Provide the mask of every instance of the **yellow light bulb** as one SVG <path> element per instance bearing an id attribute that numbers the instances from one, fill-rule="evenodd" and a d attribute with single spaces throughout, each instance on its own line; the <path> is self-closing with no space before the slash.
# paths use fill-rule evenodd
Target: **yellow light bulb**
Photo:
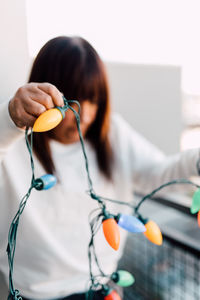
<path id="1" fill-rule="evenodd" d="M 153 243 L 158 245 L 162 245 L 163 237 L 162 239 L 162 234 L 158 226 L 154 221 L 151 220 L 149 221 L 145 224 L 146 230 L 146 231 L 142 233 L 146 236 L 146 238 L 149 240 Z"/>
<path id="2" fill-rule="evenodd" d="M 62 120 L 65 116 L 65 110 L 59 107 L 51 109 L 50 109 L 41 114 L 36 120 L 33 126 L 33 132 L 44 132 L 52 129 L 56 127 Z"/>

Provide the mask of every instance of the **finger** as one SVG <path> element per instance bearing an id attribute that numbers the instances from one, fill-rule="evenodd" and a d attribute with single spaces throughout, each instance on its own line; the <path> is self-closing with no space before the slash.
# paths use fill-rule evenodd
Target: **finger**
<path id="1" fill-rule="evenodd" d="M 37 118 L 31 115 L 24 110 L 21 113 L 21 120 L 18 121 L 17 124 L 18 127 L 22 128 L 26 126 L 31 127 L 33 126 L 35 121 L 36 121 Z M 22 120 L 24 121 L 21 121 Z"/>
<path id="2" fill-rule="evenodd" d="M 63 106 L 64 104 L 63 98 L 61 92 L 53 85 L 49 83 L 38 83 L 38 85 L 37 85 L 39 89 L 51 96 L 51 97 L 53 101 L 56 106 Z"/>
<path id="3" fill-rule="evenodd" d="M 24 106 L 30 99 L 31 99 L 36 102 L 38 102 L 44 106 L 47 109 L 53 108 L 55 106 L 52 98 L 50 95 L 44 92 L 40 89 L 37 87 L 37 83 L 30 83 L 22 87 L 18 90 L 16 100 L 23 103 Z"/>
<path id="4" fill-rule="evenodd" d="M 45 111 L 46 111 L 46 107 L 43 105 L 37 102 L 32 100 L 33 99 L 29 99 L 29 101 L 24 102 L 23 107 L 25 112 L 32 116 L 37 117 Z"/>
<path id="5" fill-rule="evenodd" d="M 37 90 L 33 92 L 30 92 L 29 95 L 30 99 L 31 99 L 35 102 L 39 103 L 47 109 L 50 109 L 55 107 L 55 105 L 51 96 L 48 94 L 37 88 Z"/>

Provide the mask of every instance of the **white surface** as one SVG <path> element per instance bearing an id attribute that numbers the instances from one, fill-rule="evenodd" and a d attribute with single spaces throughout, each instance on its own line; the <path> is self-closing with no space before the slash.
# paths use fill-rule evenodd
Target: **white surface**
<path id="1" fill-rule="evenodd" d="M 25 13 L 25 0 L 0 0 L 0 34 L 1 38 L 0 57 L 0 79 L 1 85 L 0 102 L 7 101 L 9 100 L 19 86 L 23 84 L 26 81 L 29 68 L 29 62 L 30 62 L 28 53 L 27 38 L 26 18 Z"/>
<path id="2" fill-rule="evenodd" d="M 122 114 L 127 121 L 137 130 L 162 150 L 167 154 L 170 154 L 178 152 L 180 148 L 180 138 L 182 126 L 181 111 L 181 92 L 180 88 L 181 76 L 181 70 L 177 67 L 162 66 L 138 65 L 107 63 L 107 66 L 110 80 L 113 103 L 113 108 Z"/>

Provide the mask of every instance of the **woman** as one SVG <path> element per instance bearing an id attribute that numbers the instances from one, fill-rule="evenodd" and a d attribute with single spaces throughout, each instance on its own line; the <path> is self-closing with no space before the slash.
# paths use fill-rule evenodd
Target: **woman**
<path id="1" fill-rule="evenodd" d="M 134 190 L 147 193 L 167 181 L 197 174 L 196 165 L 198 158 L 198 150 L 189 151 L 167 158 L 157 149 L 137 133 L 118 115 L 110 114 L 110 103 L 108 85 L 103 64 L 95 50 L 88 42 L 81 38 L 58 37 L 48 42 L 40 51 L 34 62 L 30 77 L 29 83 L 19 89 L 9 103 L 1 105 L 0 116 L 1 193 L 0 210 L 0 269 L 8 279 L 8 269 L 6 253 L 7 238 L 9 225 L 18 208 L 19 202 L 30 186 L 31 174 L 30 162 L 24 139 L 24 127 L 33 125 L 36 119 L 42 112 L 55 106 L 63 106 L 62 94 L 68 99 L 77 99 L 81 105 L 81 128 L 84 138 L 91 176 L 95 190 L 100 195 L 114 199 L 120 199 L 128 202 L 132 201 L 132 195 Z M 15 286 L 26 299 L 84 299 L 84 294 L 87 290 L 89 275 L 87 249 L 90 238 L 90 229 L 88 223 L 88 214 L 98 206 L 87 194 L 87 179 L 83 157 L 74 115 L 71 111 L 67 111 L 64 120 L 54 129 L 49 132 L 34 134 L 34 150 L 35 172 L 38 176 L 48 173 L 55 174 L 58 179 L 57 185 L 52 189 L 45 191 L 33 191 L 20 221 L 15 258 L 14 275 Z M 102 268 L 107 275 L 116 270 L 117 263 L 122 254 L 126 236 L 125 230 L 121 235 L 120 250 L 114 252 L 106 243 L 101 229 L 95 239 L 96 251 Z M 120 207 L 108 202 L 108 208 L 112 213 L 127 212 L 125 207 Z M 104 299 L 97 292 L 96 299 Z"/>

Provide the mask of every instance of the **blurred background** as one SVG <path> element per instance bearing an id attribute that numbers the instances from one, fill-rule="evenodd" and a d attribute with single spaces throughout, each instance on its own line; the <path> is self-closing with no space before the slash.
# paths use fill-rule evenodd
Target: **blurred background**
<path id="1" fill-rule="evenodd" d="M 61 35 L 79 35 L 88 40 L 98 52 L 106 64 L 110 83 L 113 109 L 121 113 L 132 126 L 161 149 L 167 154 L 172 154 L 179 151 L 200 146 L 200 20 L 199 16 L 200 2 L 192 0 L 108 0 L 97 1 L 93 0 L 19 0 L 0 0 L 0 34 L 1 38 L 0 57 L 0 79 L 1 85 L 0 102 L 9 101 L 19 86 L 25 84 L 27 80 L 32 61 L 41 47 L 51 38 Z M 152 248 L 134 240 L 134 246 L 127 247 L 125 257 L 130 257 L 128 262 L 124 257 L 121 264 L 133 267 L 137 283 L 126 295 L 126 299 L 200 299 L 199 286 L 199 274 L 200 234 L 194 218 L 189 215 L 190 195 L 176 194 L 155 202 L 149 202 L 145 209 L 151 212 L 163 230 L 166 242 L 162 248 Z M 133 264 L 135 260 L 133 248 L 137 246 L 143 258 L 139 265 Z M 5 286 L 2 286 L 0 299 L 4 299 Z M 132 243 L 130 239 L 128 246 Z"/>
<path id="2" fill-rule="evenodd" d="M 1 65 L 0 76 L 2 85 L 0 101 L 6 101 L 11 97 L 18 87 L 26 82 L 32 60 L 46 41 L 58 35 L 79 35 L 87 39 L 96 49 L 106 64 L 108 70 L 112 94 L 112 98 L 114 109 L 120 111 L 133 126 L 168 154 L 173 153 L 181 149 L 197 146 L 199 134 L 197 127 L 199 120 L 198 114 L 200 87 L 199 88 L 200 62 L 199 55 L 200 51 L 199 30 L 200 26 L 199 11 L 199 1 L 189 0 L 172 0 L 167 1 L 159 0 L 121 0 L 100 0 L 102 1 L 82 0 L 41 0 L 0 0 L 0 20 L 1 44 L 0 55 Z M 159 123 L 160 131 L 156 129 Z"/>

